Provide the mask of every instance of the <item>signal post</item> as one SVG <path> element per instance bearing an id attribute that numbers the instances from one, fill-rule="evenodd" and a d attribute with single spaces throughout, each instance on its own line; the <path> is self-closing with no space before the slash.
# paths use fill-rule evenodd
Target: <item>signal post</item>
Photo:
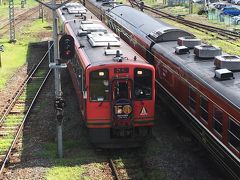
<path id="1" fill-rule="evenodd" d="M 60 73 L 62 68 L 66 68 L 66 64 L 62 64 L 59 58 L 58 44 L 58 40 L 57 21 L 57 17 L 56 10 L 67 3 L 71 1 L 72 0 L 68 0 L 60 4 L 56 4 L 56 0 L 52 0 L 51 4 L 49 4 L 39 1 L 41 0 L 36 0 L 36 1 L 52 10 L 53 24 L 53 31 L 52 35 L 54 44 L 54 63 L 49 63 L 49 67 L 54 69 L 55 83 L 55 99 L 54 106 L 56 110 L 57 130 L 57 139 L 58 151 L 58 155 L 61 159 L 63 156 L 63 142 L 62 133 L 63 113 L 63 109 L 65 105 L 65 103 L 62 97 L 61 82 L 61 75 Z M 69 46 L 67 49 L 68 50 Z"/>

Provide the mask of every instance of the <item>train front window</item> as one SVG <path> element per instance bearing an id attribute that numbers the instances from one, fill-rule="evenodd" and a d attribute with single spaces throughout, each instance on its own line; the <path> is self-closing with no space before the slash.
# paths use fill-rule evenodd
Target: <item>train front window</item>
<path id="1" fill-rule="evenodd" d="M 229 121 L 228 137 L 229 140 L 228 140 L 231 145 L 239 152 L 240 152 L 240 125 L 234 122 L 233 119 L 230 118 Z"/>
<path id="2" fill-rule="evenodd" d="M 152 99 L 152 71 L 147 69 L 138 68 L 134 70 L 134 96 L 136 100 L 147 99 Z"/>
<path id="3" fill-rule="evenodd" d="M 105 101 L 109 100 L 109 75 L 108 70 L 104 69 L 106 70 L 97 70 L 90 73 L 90 101 Z"/>

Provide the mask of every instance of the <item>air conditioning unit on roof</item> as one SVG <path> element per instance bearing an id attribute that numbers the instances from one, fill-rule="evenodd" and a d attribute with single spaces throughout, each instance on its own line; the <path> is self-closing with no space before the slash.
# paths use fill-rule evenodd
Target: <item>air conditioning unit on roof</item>
<path id="1" fill-rule="evenodd" d="M 221 80 L 234 79 L 234 77 L 233 72 L 228 70 L 229 69 L 217 69 L 219 70 L 215 70 L 215 78 L 218 78 L 216 79 Z"/>
<path id="2" fill-rule="evenodd" d="M 194 49 L 194 53 L 197 57 L 205 59 L 214 58 L 216 56 L 218 56 L 222 54 L 222 52 L 221 48 L 215 46 L 207 45 L 198 45 L 200 46 L 195 46 Z"/>
<path id="3" fill-rule="evenodd" d="M 190 53 L 189 52 L 189 48 L 185 46 L 179 46 L 175 48 L 175 53 L 179 55 L 186 54 Z"/>
<path id="4" fill-rule="evenodd" d="M 240 58 L 239 56 L 229 55 L 224 55 L 220 56 L 216 56 L 214 61 L 214 65 L 218 68 L 223 68 L 221 69 L 225 68 L 229 70 L 238 71 L 240 70 Z"/>
<path id="5" fill-rule="evenodd" d="M 186 37 L 179 37 L 177 41 L 178 45 L 181 46 L 185 46 L 189 48 L 194 48 L 194 46 L 201 45 L 201 40 L 194 37 L 188 36 Z"/>

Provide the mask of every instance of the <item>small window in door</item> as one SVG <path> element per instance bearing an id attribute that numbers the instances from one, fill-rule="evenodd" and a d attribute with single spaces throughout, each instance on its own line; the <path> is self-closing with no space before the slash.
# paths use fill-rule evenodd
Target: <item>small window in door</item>
<path id="1" fill-rule="evenodd" d="M 129 98 L 128 93 L 128 81 L 124 81 L 122 82 L 116 82 L 115 85 L 114 90 L 114 94 L 115 100 L 122 99 L 127 99 Z"/>

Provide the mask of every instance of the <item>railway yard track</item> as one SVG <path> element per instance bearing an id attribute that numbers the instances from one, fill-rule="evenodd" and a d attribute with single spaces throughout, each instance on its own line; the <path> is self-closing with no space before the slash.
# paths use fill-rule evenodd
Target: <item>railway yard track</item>
<path id="1" fill-rule="evenodd" d="M 164 18 L 175 21 L 189 27 L 200 31 L 210 35 L 213 37 L 218 39 L 227 41 L 236 46 L 240 47 L 240 45 L 239 45 L 233 42 L 240 39 L 240 33 L 235 31 L 228 30 L 216 27 L 203 24 L 187 20 L 181 17 L 172 15 L 162 11 L 158 9 L 153 8 L 147 5 L 144 5 L 143 7 L 144 11 L 146 11 Z M 136 7 L 140 8 L 140 4 L 138 2 L 130 0 L 131 1 L 129 1 L 132 6 L 132 7 Z"/>
<path id="2" fill-rule="evenodd" d="M 42 88 L 49 77 L 51 70 L 49 70 L 48 65 L 47 57 L 49 50 L 46 53 L 36 66 L 31 70 L 29 74 L 21 85 L 13 95 L 11 99 L 10 98 L 8 102 L 3 109 L 1 113 L 0 126 L 0 161 L 1 166 L 0 173 L 1 175 L 6 165 L 9 161 L 11 157 L 13 151 L 15 151 L 19 139 L 26 120 L 31 111 L 32 108 Z"/>
<path id="3" fill-rule="evenodd" d="M 109 159 L 109 164 L 113 174 L 113 178 L 114 176 L 116 180 L 132 179 L 136 179 L 147 178 L 146 173 L 145 175 L 144 169 L 142 163 L 142 159 L 139 157 L 138 159 L 137 157 L 132 155 L 125 158 Z"/>
<path id="4" fill-rule="evenodd" d="M 24 21 L 29 20 L 29 17 L 31 17 L 39 11 L 38 6 L 31 8 L 25 11 L 23 11 L 19 12 L 16 16 L 15 14 L 15 21 L 14 25 L 17 26 L 23 22 Z M 2 36 L 8 32 L 9 30 L 9 19 L 7 18 L 5 18 L 0 20 L 1 24 L 0 29 L 0 36 Z"/>

